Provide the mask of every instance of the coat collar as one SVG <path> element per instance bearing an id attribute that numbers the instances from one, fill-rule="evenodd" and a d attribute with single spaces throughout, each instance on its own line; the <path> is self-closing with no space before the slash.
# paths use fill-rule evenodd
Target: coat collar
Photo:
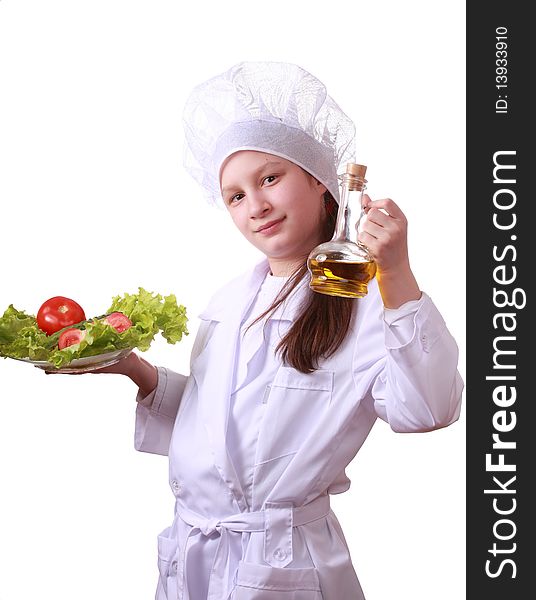
<path id="1" fill-rule="evenodd" d="M 192 363 L 191 371 L 199 389 L 200 409 L 214 458 L 214 463 L 222 478 L 231 491 L 241 511 L 248 510 L 246 498 L 226 445 L 226 436 L 229 413 L 230 396 L 234 392 L 232 387 L 238 339 L 242 322 L 262 283 L 269 270 L 268 260 L 264 260 L 244 275 L 232 281 L 213 296 L 206 309 L 199 315 L 201 319 L 220 322 L 212 335 L 217 338 L 217 347 L 212 347 L 210 343 Z M 307 288 L 305 279 L 283 305 L 278 308 L 279 317 L 274 314 L 274 318 L 293 320 L 301 305 L 300 300 Z"/>
<path id="2" fill-rule="evenodd" d="M 204 311 L 199 315 L 199 319 L 222 322 L 236 319 L 239 312 L 241 321 L 256 296 L 266 276 L 271 271 L 267 258 L 263 260 L 238 277 L 234 279 L 214 294 Z M 276 310 L 270 318 L 276 320 L 295 321 L 308 294 L 308 281 L 306 276 L 299 284 L 290 296 Z"/>

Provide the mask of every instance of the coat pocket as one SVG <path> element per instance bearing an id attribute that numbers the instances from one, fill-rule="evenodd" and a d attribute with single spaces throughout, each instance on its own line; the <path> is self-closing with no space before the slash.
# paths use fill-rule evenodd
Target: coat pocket
<path id="1" fill-rule="evenodd" d="M 156 595 L 156 600 L 166 600 L 176 598 L 177 594 L 177 541 L 170 536 L 171 532 L 171 527 L 167 527 L 158 536 L 158 566 L 159 576 L 158 587 Z"/>
<path id="2" fill-rule="evenodd" d="M 237 574 L 236 584 L 230 599 L 232 600 L 323 600 L 317 571 L 314 567 L 308 568 L 277 568 L 240 561 Z"/>
<path id="3" fill-rule="evenodd" d="M 265 396 L 266 409 L 259 435 L 256 462 L 258 464 L 297 452 L 316 424 L 328 408 L 332 398 L 334 372 L 326 370 L 318 370 L 308 374 L 302 373 L 290 367 L 281 367 L 278 371 Z"/>

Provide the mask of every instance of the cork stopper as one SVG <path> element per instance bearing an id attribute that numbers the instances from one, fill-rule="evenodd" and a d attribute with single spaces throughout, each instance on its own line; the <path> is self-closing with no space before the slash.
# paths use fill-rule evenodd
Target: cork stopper
<path id="1" fill-rule="evenodd" d="M 364 179 L 367 168 L 365 165 L 362 165 L 354 163 L 347 163 L 346 168 L 346 174 L 350 174 Z"/>
<path id="2" fill-rule="evenodd" d="M 339 177 L 343 186 L 347 186 L 347 189 L 351 191 L 361 191 L 365 190 L 367 181 L 364 177 L 367 169 L 367 166 L 354 163 L 346 163 L 346 172 Z"/>

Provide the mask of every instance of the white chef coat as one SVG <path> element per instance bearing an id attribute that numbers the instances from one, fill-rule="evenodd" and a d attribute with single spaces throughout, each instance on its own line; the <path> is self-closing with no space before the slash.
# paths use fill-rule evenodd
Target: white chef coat
<path id="1" fill-rule="evenodd" d="M 384 310 L 376 281 L 370 282 L 368 296 L 356 302 L 350 330 L 339 350 L 310 374 L 303 374 L 281 362 L 273 350 L 296 316 L 308 288 L 304 284 L 270 317 L 263 334 L 252 337 L 257 341 L 240 349 L 240 330 L 269 270 L 267 260 L 217 293 L 200 316 L 202 321 L 192 354 L 189 378 L 158 366 L 158 386 L 146 399 L 138 392 L 135 446 L 138 450 L 169 455 L 170 484 L 176 499 L 175 521 L 159 535 L 159 581 L 156 599 L 223 600 L 277 600 L 283 597 L 293 600 L 363 600 L 341 527 L 329 505 L 329 494 L 345 492 L 350 484 L 344 470 L 359 449 L 378 416 L 389 423 L 393 431 L 428 431 L 452 424 L 459 416 L 463 383 L 457 369 L 457 346 L 431 299 L 424 292 L 422 298 L 394 311 Z M 255 416 L 251 431 L 246 431 L 244 446 L 229 448 L 236 436 L 229 424 L 241 421 L 241 409 Z M 238 457 L 241 451 L 250 453 L 247 457 Z"/>
<path id="2" fill-rule="evenodd" d="M 235 390 L 230 399 L 230 410 L 226 441 L 232 461 L 245 494 L 248 505 L 251 506 L 255 455 L 260 427 L 264 413 L 264 397 L 267 381 L 273 380 L 279 364 L 268 354 L 276 349 L 271 346 L 276 340 L 266 343 L 264 337 L 273 332 L 265 329 L 266 317 L 256 322 L 257 318 L 268 309 L 289 278 L 274 276 L 268 273 L 265 278 L 253 303 L 247 314 L 241 327 L 236 356 L 235 380 L 233 386 Z M 277 330 L 272 333 L 277 335 Z"/>

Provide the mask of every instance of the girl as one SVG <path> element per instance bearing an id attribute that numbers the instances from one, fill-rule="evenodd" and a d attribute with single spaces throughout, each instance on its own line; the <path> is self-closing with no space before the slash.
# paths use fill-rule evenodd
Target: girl
<path id="1" fill-rule="evenodd" d="M 365 198 L 368 219 L 358 236 L 375 257 L 379 276 L 369 284 L 367 296 L 358 300 L 326 296 L 309 290 L 306 260 L 312 248 L 333 236 L 338 196 L 337 174 L 353 156 L 354 126 L 315 77 L 295 65 L 280 63 L 241 63 L 194 89 L 184 111 L 186 142 L 185 165 L 212 201 L 223 204 L 237 228 L 266 257 L 261 263 L 217 292 L 202 314 L 188 377 L 161 366 L 155 367 L 134 353 L 119 363 L 100 371 L 126 374 L 138 385 L 135 448 L 169 456 L 169 482 L 175 498 L 175 521 L 158 536 L 159 579 L 156 599 L 211 600 L 359 600 L 364 599 L 341 528 L 328 499 L 350 488 L 345 469 L 363 443 L 378 416 L 398 432 L 425 432 L 450 425 L 458 419 L 463 385 L 457 369 L 457 346 L 432 300 L 418 286 L 408 260 L 406 217 L 393 200 Z"/>

